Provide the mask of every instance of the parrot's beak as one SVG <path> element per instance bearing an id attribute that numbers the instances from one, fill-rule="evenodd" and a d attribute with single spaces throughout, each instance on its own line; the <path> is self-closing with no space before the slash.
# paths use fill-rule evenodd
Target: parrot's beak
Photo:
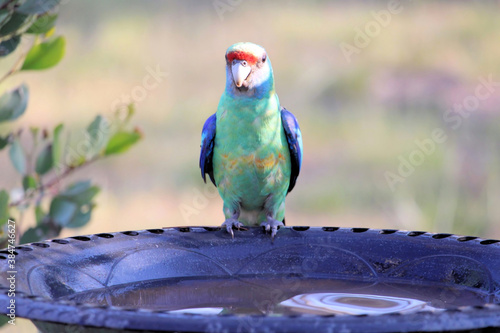
<path id="1" fill-rule="evenodd" d="M 241 87 L 246 78 L 250 75 L 251 68 L 246 61 L 237 61 L 237 62 L 233 64 L 231 69 L 232 71 L 233 79 L 235 83 L 235 84 L 238 88 Z"/>

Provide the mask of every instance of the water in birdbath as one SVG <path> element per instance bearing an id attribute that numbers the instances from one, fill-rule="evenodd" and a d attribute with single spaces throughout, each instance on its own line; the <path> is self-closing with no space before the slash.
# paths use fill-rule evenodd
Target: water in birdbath
<path id="1" fill-rule="evenodd" d="M 451 286 L 411 283 L 378 282 L 296 277 L 292 276 L 239 276 L 235 278 L 217 278 L 203 279 L 190 277 L 144 281 L 81 292 L 60 298 L 66 300 L 89 304 L 116 306 L 128 308 L 139 308 L 164 311 L 175 313 L 191 313 L 211 315 L 232 314 L 243 314 L 292 315 L 301 314 L 324 315 L 343 315 L 381 314 L 397 312 L 408 313 L 426 310 L 435 311 L 467 305 L 479 305 L 500 301 L 483 290 L 459 286 Z"/>

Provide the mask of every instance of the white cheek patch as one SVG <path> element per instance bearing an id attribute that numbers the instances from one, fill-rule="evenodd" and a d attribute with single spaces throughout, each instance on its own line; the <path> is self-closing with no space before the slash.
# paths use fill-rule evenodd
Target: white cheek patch
<path id="1" fill-rule="evenodd" d="M 270 69 L 268 65 L 264 65 L 264 66 L 260 68 L 252 74 L 252 87 L 254 87 L 254 88 L 259 86 L 268 80 L 270 79 L 271 73 Z"/>

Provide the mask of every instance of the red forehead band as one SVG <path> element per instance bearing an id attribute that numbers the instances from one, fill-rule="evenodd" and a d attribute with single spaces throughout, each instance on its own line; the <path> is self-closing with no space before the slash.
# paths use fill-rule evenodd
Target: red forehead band
<path id="1" fill-rule="evenodd" d="M 250 65 L 254 65 L 257 62 L 258 58 L 254 55 L 253 54 L 241 51 L 232 51 L 226 55 L 228 61 L 231 62 L 235 59 L 239 60 L 243 60 L 247 61 Z"/>

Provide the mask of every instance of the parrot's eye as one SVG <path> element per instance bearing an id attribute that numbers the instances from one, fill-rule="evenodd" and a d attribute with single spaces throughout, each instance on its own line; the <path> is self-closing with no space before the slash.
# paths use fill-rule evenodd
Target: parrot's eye
<path id="1" fill-rule="evenodd" d="M 247 62 L 246 61 L 242 61 L 241 64 L 244 68 L 245 67 L 247 66 Z"/>
<path id="2" fill-rule="evenodd" d="M 233 65 L 236 64 L 236 63 L 237 62 L 235 58 L 232 62 Z"/>
<path id="3" fill-rule="evenodd" d="M 265 53 L 262 57 L 262 62 L 264 63 L 265 62 L 267 57 Z"/>

